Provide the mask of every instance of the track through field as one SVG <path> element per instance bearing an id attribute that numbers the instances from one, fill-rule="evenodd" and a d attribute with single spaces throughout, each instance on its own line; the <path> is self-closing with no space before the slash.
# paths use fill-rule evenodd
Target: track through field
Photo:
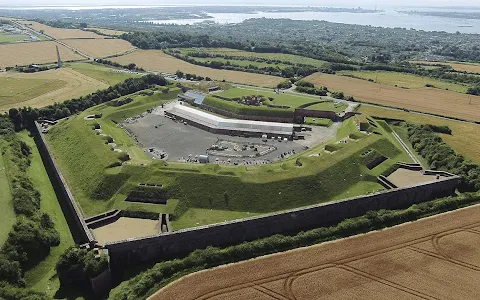
<path id="1" fill-rule="evenodd" d="M 315 299 L 480 299 L 480 287 L 477 283 L 480 277 L 480 205 L 475 206 L 378 231 L 336 241 L 267 256 L 191 274 L 174 282 L 157 292 L 151 299 L 183 299 L 214 300 L 233 299 L 237 300 L 250 299 L 266 300 L 271 299 L 292 300 Z"/>

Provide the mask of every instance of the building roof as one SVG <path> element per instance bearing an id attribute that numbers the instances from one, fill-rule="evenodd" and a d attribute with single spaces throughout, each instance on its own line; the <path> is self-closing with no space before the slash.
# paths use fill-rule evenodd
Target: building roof
<path id="1" fill-rule="evenodd" d="M 183 105 L 175 105 L 169 112 L 181 118 L 186 119 L 211 128 L 239 131 L 271 134 L 290 135 L 293 133 L 293 124 L 271 122 L 253 121 L 248 120 L 228 119 L 224 118 Z"/>
<path id="2" fill-rule="evenodd" d="M 207 95 L 198 92 L 192 91 L 188 90 L 190 91 L 185 92 L 184 95 L 190 98 L 194 99 L 194 103 L 199 105 L 202 104 L 206 96 Z"/>

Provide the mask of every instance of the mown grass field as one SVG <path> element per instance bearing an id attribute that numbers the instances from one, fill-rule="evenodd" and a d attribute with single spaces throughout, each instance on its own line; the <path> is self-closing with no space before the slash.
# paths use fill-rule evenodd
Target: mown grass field
<path id="1" fill-rule="evenodd" d="M 313 104 L 315 105 L 308 106 L 304 109 L 316 110 L 329 111 L 333 111 L 337 113 L 344 111 L 348 106 L 348 105 L 342 102 L 326 101 L 325 102 L 319 103 Z"/>
<path id="2" fill-rule="evenodd" d="M 109 85 L 113 85 L 123 81 L 128 78 L 139 77 L 139 75 L 123 73 L 117 73 L 112 71 L 113 68 L 106 66 L 89 63 L 75 63 L 70 65 L 71 69 Z"/>
<path id="3" fill-rule="evenodd" d="M 67 66 L 63 68 L 34 73 L 20 73 L 8 72 L 0 73 L 0 83 L 5 84 L 0 87 L 0 111 L 6 111 L 10 108 L 27 106 L 36 107 L 40 107 L 82 96 L 96 91 L 97 90 L 107 88 L 109 85 L 94 78 L 85 75 L 72 69 Z"/>
<path id="4" fill-rule="evenodd" d="M 60 235 L 60 245 L 52 248 L 50 253 L 47 258 L 34 268 L 26 272 L 25 277 L 27 286 L 37 291 L 44 292 L 52 298 L 61 285 L 56 274 L 55 266 L 58 261 L 61 254 L 69 247 L 75 245 L 68 225 L 48 176 L 33 138 L 29 136 L 28 132 L 24 131 L 19 134 L 20 138 L 28 144 L 32 148 L 31 164 L 28 170 L 28 175 L 34 185 L 41 195 L 41 211 L 48 213 L 55 224 L 55 227 Z"/>
<path id="5" fill-rule="evenodd" d="M 480 147 L 475 146 L 480 144 L 480 134 L 479 136 L 480 125 L 441 118 L 420 114 L 413 113 L 367 105 L 362 105 L 359 111 L 368 115 L 389 118 L 399 119 L 418 124 L 423 124 L 444 125 L 449 126 L 452 130 L 452 135 L 441 134 L 442 139 L 450 145 L 457 153 L 461 154 L 477 163 L 480 163 Z"/>
<path id="6" fill-rule="evenodd" d="M 21 35 L 15 34 L 16 35 L 10 34 L 6 34 L 0 33 L 0 43 L 12 43 L 22 41 L 27 38 L 29 37 L 25 35 Z"/>
<path id="7" fill-rule="evenodd" d="M 333 123 L 333 121 L 329 119 L 318 118 L 306 117 L 305 120 L 305 124 L 310 125 L 322 126 L 326 127 L 330 127 Z"/>
<path id="8" fill-rule="evenodd" d="M 59 79 L 53 79 L 51 80 L 47 79 L 0 77 L 0 107 L 7 106 L 21 102 L 23 102 L 44 94 L 61 88 L 65 86 L 68 83 Z"/>
<path id="9" fill-rule="evenodd" d="M 10 181 L 8 177 L 7 171 L 8 161 L 9 159 L 8 152 L 3 149 L 7 146 L 5 141 L 0 140 L 0 149 L 5 155 L 0 156 L 0 211 L 2 215 L 0 219 L 0 247 L 5 242 L 12 227 L 16 220 L 16 217 L 14 212 L 13 207 L 10 188 Z"/>
<path id="10" fill-rule="evenodd" d="M 424 89 L 426 84 L 431 84 L 436 88 L 454 91 L 461 93 L 466 93 L 468 86 L 425 77 L 395 72 L 379 71 L 342 71 L 337 73 L 340 75 L 348 75 L 367 80 L 372 80 L 379 84 L 383 84 L 393 86 L 411 89 Z"/>
<path id="11" fill-rule="evenodd" d="M 245 57 L 254 58 L 261 58 L 275 60 L 284 61 L 289 62 L 295 64 L 300 64 L 311 65 L 317 67 L 322 67 L 327 63 L 324 61 L 318 60 L 301 56 L 289 54 L 277 53 L 258 53 L 226 48 L 183 48 L 179 49 L 183 54 L 187 54 L 193 52 L 200 52 L 214 54 L 224 55 Z"/>
<path id="12" fill-rule="evenodd" d="M 414 89 L 406 89 L 369 82 L 365 80 L 346 77 L 342 76 L 316 73 L 305 78 L 305 80 L 309 81 L 319 86 L 326 86 L 332 91 L 343 92 L 348 96 L 352 96 L 357 100 L 388 106 L 441 115 L 475 121 L 480 120 L 480 97 L 432 88 Z"/>
<path id="13" fill-rule="evenodd" d="M 269 104 L 281 106 L 289 106 L 291 110 L 300 106 L 315 102 L 321 101 L 321 98 L 319 97 L 289 93 L 283 93 L 277 94 L 272 91 L 254 89 L 242 88 L 232 88 L 216 94 L 219 96 L 232 99 L 233 98 L 240 98 L 246 96 L 259 95 L 263 95 L 267 99 L 265 103 Z M 272 101 L 268 98 L 273 98 L 274 100 Z M 329 106 L 325 103 L 325 107 Z M 325 102 L 331 104 L 331 102 Z M 333 110 L 333 104 L 332 107 Z"/>
<path id="14" fill-rule="evenodd" d="M 194 65 L 173 57 L 166 54 L 160 50 L 137 50 L 135 52 L 117 57 L 112 58 L 111 60 L 125 65 L 133 63 L 147 70 L 164 72 L 173 74 L 178 70 L 182 71 L 185 73 L 195 74 L 205 77 L 209 77 L 215 80 L 220 81 L 224 80 L 229 82 L 266 87 L 273 87 L 285 80 L 284 78 L 266 75 L 215 69 Z"/>
<path id="15" fill-rule="evenodd" d="M 41 64 L 57 62 L 56 46 L 58 46 L 61 57 L 63 61 L 80 60 L 84 59 L 83 57 L 75 53 L 71 50 L 52 41 L 41 41 L 37 42 L 19 43 L 4 44 L 0 44 L 0 68 L 28 65 L 31 64 Z"/>

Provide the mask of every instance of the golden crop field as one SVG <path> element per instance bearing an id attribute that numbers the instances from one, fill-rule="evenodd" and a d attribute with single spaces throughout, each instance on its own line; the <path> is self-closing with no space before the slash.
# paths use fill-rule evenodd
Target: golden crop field
<path id="1" fill-rule="evenodd" d="M 10 83 L 7 85 L 0 86 L 0 111 L 6 111 L 10 108 L 23 106 L 40 107 L 82 96 L 93 92 L 99 89 L 105 89 L 109 85 L 75 71 L 70 68 L 60 68 L 62 69 L 51 70 L 35 73 L 10 73 L 8 72 L 0 73 L 0 83 Z M 2 96 L 11 93 L 17 94 L 13 102 L 11 98 L 6 98 L 2 100 Z"/>
<path id="2" fill-rule="evenodd" d="M 472 300 L 480 298 L 480 247 L 480 222 L 478 218 L 480 206 L 478 205 L 398 226 L 336 241 L 262 257 L 195 273 L 184 277 L 170 284 L 152 296 L 151 300 L 165 300 L 176 299 L 193 300 L 254 299 L 261 300 L 280 299 L 284 300 L 329 299 L 451 299 Z"/>
<path id="3" fill-rule="evenodd" d="M 126 52 L 134 49 L 135 47 L 128 42 L 124 40 L 118 39 L 70 39 L 68 40 L 63 40 L 62 42 L 91 57 L 100 58 L 108 56 L 122 54 Z"/>
<path id="4" fill-rule="evenodd" d="M 44 41 L 42 42 L 18 43 L 0 45 L 0 68 L 11 67 L 33 64 L 40 64 L 57 62 L 56 46 L 58 46 L 61 58 L 63 61 L 76 60 L 80 60 L 84 58 L 69 49 L 52 41 Z"/>
<path id="5" fill-rule="evenodd" d="M 38 32 L 42 31 L 47 35 L 57 39 L 83 38 L 104 39 L 105 37 L 97 34 L 90 31 L 85 31 L 78 29 L 55 28 L 33 21 L 20 20 L 22 21 L 17 21 L 20 23 Z"/>
<path id="6" fill-rule="evenodd" d="M 158 71 L 170 73 L 174 73 L 178 70 L 189 73 L 211 78 L 219 81 L 224 80 L 229 82 L 268 87 L 272 87 L 285 80 L 284 78 L 266 75 L 226 70 L 220 70 L 194 65 L 165 54 L 163 51 L 157 50 L 139 50 L 129 54 L 111 59 L 113 61 L 124 64 L 134 63 L 147 70 Z"/>
<path id="7" fill-rule="evenodd" d="M 332 91 L 344 92 L 348 96 L 352 96 L 358 100 L 384 105 L 430 113 L 475 121 L 480 120 L 480 97 L 432 88 L 405 89 L 381 84 L 374 83 L 364 80 L 342 76 L 316 73 L 305 78 L 305 80 L 309 81 L 319 86 L 326 86 Z"/>
<path id="8" fill-rule="evenodd" d="M 431 116 L 421 114 L 404 112 L 405 111 L 391 109 L 368 105 L 362 105 L 359 111 L 364 114 L 372 116 L 383 117 L 387 118 L 400 119 L 410 122 L 420 124 L 444 125 L 453 130 L 451 135 L 442 134 L 441 137 L 447 143 L 458 153 L 472 160 L 477 163 L 480 163 L 480 147 L 476 147 L 471 145 L 480 145 L 480 125 L 476 124 Z"/>
<path id="9" fill-rule="evenodd" d="M 453 62 L 439 62 L 419 61 L 411 61 L 411 63 L 416 63 L 434 65 L 439 64 L 451 66 L 454 70 L 459 71 L 463 71 L 475 73 L 480 73 L 480 64 L 467 63 Z"/>

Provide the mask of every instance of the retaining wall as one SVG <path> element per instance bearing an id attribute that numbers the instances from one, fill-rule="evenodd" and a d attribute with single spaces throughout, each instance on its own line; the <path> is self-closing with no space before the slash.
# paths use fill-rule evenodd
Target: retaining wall
<path id="1" fill-rule="evenodd" d="M 231 118 L 243 120 L 249 120 L 258 121 L 271 122 L 288 123 L 292 123 L 294 122 L 293 111 L 291 117 L 285 117 L 267 116 L 245 115 L 233 113 L 229 111 L 210 106 L 205 104 L 201 104 L 200 107 L 205 110 L 224 116 Z"/>
<path id="2" fill-rule="evenodd" d="M 405 188 L 396 189 L 384 192 L 349 199 L 292 210 L 287 212 L 272 214 L 213 225 L 184 230 L 146 238 L 127 240 L 104 245 L 109 251 L 112 269 L 119 270 L 143 262 L 153 260 L 157 261 L 181 255 L 187 254 L 192 251 L 210 246 L 226 246 L 278 234 L 291 234 L 301 231 L 323 226 L 329 226 L 337 223 L 345 219 L 359 216 L 371 211 L 382 209 L 396 209 L 405 208 L 414 204 L 454 194 L 456 188 L 459 182 L 459 176 L 453 176 L 442 180 Z"/>
<path id="3" fill-rule="evenodd" d="M 43 153 L 48 155 L 42 155 L 44 162 L 47 163 L 47 168 L 49 168 L 53 176 L 52 181 L 60 189 L 61 194 L 58 201 L 63 201 L 64 207 L 69 210 L 69 226 L 75 226 L 75 231 L 79 233 L 76 242 L 80 244 L 92 242 L 94 239 L 84 220 L 81 212 L 75 201 L 71 192 L 57 164 L 56 163 L 52 153 L 43 135 L 41 126 L 39 122 L 35 122 L 35 126 L 37 131 L 38 140 L 37 145 L 42 154 Z"/>
<path id="4" fill-rule="evenodd" d="M 294 120 L 299 121 L 297 120 L 302 120 L 302 122 L 305 117 L 311 117 L 329 119 L 335 122 L 340 122 L 345 120 L 355 115 L 355 112 L 349 112 L 342 114 L 338 114 L 332 111 L 311 110 L 309 109 L 297 108 L 294 112 Z"/>

